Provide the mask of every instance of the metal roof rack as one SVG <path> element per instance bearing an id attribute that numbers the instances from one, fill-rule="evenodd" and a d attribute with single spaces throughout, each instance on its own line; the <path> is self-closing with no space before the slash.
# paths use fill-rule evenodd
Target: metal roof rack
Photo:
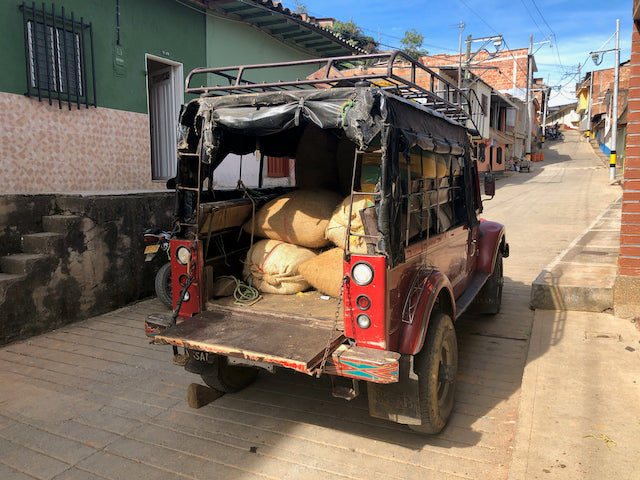
<path id="1" fill-rule="evenodd" d="M 185 93 L 214 95 L 238 94 L 338 87 L 339 86 L 354 86 L 359 82 L 368 82 L 405 99 L 413 101 L 477 132 L 477 125 L 483 113 L 481 105 L 474 91 L 470 89 L 461 89 L 440 75 L 401 51 L 371 54 L 324 58 L 275 63 L 209 68 L 196 68 L 187 75 L 185 82 Z M 318 65 L 317 71 L 309 77 L 303 79 L 254 82 L 246 78 L 256 71 L 269 72 L 269 76 L 273 77 L 273 72 L 279 71 L 285 73 L 287 68 Z M 210 79 L 221 84 L 191 87 L 192 78 L 197 75 L 205 75 Z"/>

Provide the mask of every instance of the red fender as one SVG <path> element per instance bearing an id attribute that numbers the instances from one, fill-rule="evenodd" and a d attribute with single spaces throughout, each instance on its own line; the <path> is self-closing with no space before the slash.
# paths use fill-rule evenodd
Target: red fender
<path id="1" fill-rule="evenodd" d="M 478 252 L 477 270 L 483 272 L 492 273 L 496 256 L 500 248 L 503 252 L 503 256 L 508 256 L 508 247 L 505 241 L 505 226 L 496 222 L 481 220 L 479 227 L 478 240 L 477 246 Z"/>
<path id="2" fill-rule="evenodd" d="M 403 354 L 417 354 L 423 346 L 430 317 L 437 299 L 442 293 L 446 305 L 441 305 L 450 316 L 455 319 L 455 302 L 451 285 L 447 277 L 439 271 L 420 269 L 417 274 L 407 295 L 403 312 L 402 325 L 399 338 L 398 351 Z"/>

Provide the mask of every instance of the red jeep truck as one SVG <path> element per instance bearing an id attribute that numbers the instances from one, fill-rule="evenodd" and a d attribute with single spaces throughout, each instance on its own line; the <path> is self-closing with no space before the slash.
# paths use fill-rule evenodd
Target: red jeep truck
<path id="1" fill-rule="evenodd" d="M 178 171 L 176 178 L 175 227 L 170 249 L 174 313 L 149 315 L 145 330 L 155 343 L 184 348 L 185 367 L 213 388 L 234 393 L 254 380 L 259 369 L 287 368 L 312 376 L 330 375 L 335 396 L 351 399 L 359 394 L 359 386 L 365 381 L 371 416 L 406 424 L 418 432 L 440 433 L 452 412 L 458 361 L 455 321 L 467 309 L 493 314 L 500 310 L 503 280 L 502 262 L 509 252 L 502 224 L 477 219 L 482 210 L 479 176 L 470 141 L 477 132 L 474 121 L 482 117 L 474 91 L 458 89 L 442 77 L 401 52 L 237 67 L 196 69 L 187 76 L 185 92 L 201 94 L 184 107 L 179 118 Z M 247 302 L 241 281 L 247 281 L 248 252 L 260 238 L 253 227 L 263 208 L 272 208 L 268 228 L 287 219 L 312 216 L 315 203 L 328 191 L 340 198 L 348 219 L 338 256 L 315 270 L 332 277 L 332 285 L 293 294 L 272 293 L 260 287 Z M 236 189 L 214 189 L 214 173 L 223 161 L 235 163 L 241 173 L 243 161 L 260 162 L 258 184 L 247 188 L 240 180 Z M 266 186 L 267 159 L 294 159 L 295 186 Z M 303 80 L 254 83 L 247 78 L 260 78 L 262 72 L 304 67 L 312 71 L 319 67 L 317 73 Z M 231 295 L 218 292 L 219 281 L 232 278 L 239 280 Z M 190 87 L 195 77 L 221 81 L 221 85 Z M 297 195 L 308 195 L 293 208 L 288 201 Z M 330 247 L 311 249 L 314 257 Z M 296 235 L 288 231 L 286 240 L 295 243 Z M 284 197 L 283 209 L 272 212 Z"/>

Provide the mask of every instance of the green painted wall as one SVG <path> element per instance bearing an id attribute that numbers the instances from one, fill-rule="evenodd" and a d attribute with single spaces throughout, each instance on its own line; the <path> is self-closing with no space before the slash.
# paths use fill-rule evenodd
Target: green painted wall
<path id="1" fill-rule="evenodd" d="M 284 43 L 249 25 L 224 18 L 212 13 L 206 14 L 175 0 L 120 0 L 120 45 L 125 51 L 125 65 L 124 74 L 119 75 L 114 72 L 114 47 L 116 43 L 116 0 L 63 0 L 55 3 L 57 13 L 63 6 L 68 16 L 72 11 L 76 19 L 82 18 L 93 25 L 96 79 L 96 98 L 99 106 L 147 114 L 147 99 L 145 69 L 145 53 L 183 64 L 184 76 L 193 68 L 204 66 L 223 66 L 284 61 L 313 58 L 306 52 Z M 0 77 L 0 91 L 24 95 L 27 86 L 22 13 L 19 8 L 21 2 L 13 0 L 1 0 L 0 5 L 0 29 L 3 47 L 0 51 L 0 63 L 2 70 Z M 294 77 L 304 78 L 315 70 L 312 66 L 278 73 L 263 72 L 262 76 L 251 80 L 275 80 Z M 46 10 L 50 11 L 51 3 L 46 3 Z"/>
<path id="2" fill-rule="evenodd" d="M 126 67 L 124 75 L 115 75 L 113 65 L 113 49 L 116 42 L 116 0 L 63 0 L 55 3 L 57 12 L 63 6 L 68 16 L 72 10 L 76 19 L 83 17 L 86 22 L 93 22 L 96 81 L 96 95 L 99 106 L 143 113 L 147 113 L 147 101 L 145 67 L 145 53 L 150 54 L 183 64 L 185 76 L 192 68 L 204 65 L 206 60 L 205 34 L 206 22 L 204 15 L 173 0 L 120 0 L 120 44 L 125 50 Z M 3 47 L 0 51 L 0 63 L 3 67 L 0 77 L 0 91 L 24 95 L 27 84 L 25 69 L 24 37 L 22 13 L 19 9 L 21 2 L 2 0 L 0 4 L 0 29 Z M 50 11 L 51 2 L 47 2 L 46 9 Z M 38 9 L 42 7 L 41 2 L 36 4 Z"/>
<path id="3" fill-rule="evenodd" d="M 213 15 L 208 15 L 206 28 L 207 48 L 207 66 L 215 67 L 288 61 L 315 58 L 299 49 L 284 43 L 249 25 Z M 285 73 L 290 80 L 295 73 L 295 78 L 304 78 L 318 69 L 311 67 L 299 68 L 290 70 Z M 264 72 L 260 78 L 248 78 L 253 81 L 275 81 L 280 79 L 284 80 L 282 71 L 279 76 L 273 72 Z"/>

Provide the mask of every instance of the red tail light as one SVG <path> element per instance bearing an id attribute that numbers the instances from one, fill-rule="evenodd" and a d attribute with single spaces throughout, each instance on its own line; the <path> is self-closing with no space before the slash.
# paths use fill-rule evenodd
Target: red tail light
<path id="1" fill-rule="evenodd" d="M 182 292 L 186 286 L 186 291 L 180 308 L 179 317 L 188 318 L 202 311 L 202 297 L 203 273 L 202 246 L 201 242 L 194 242 L 182 240 L 172 240 L 170 244 L 171 268 L 171 274 L 173 301 L 174 310 L 176 308 Z"/>
<path id="2" fill-rule="evenodd" d="M 388 329 L 386 311 L 386 259 L 382 256 L 352 255 L 349 262 L 344 263 L 344 273 L 348 278 L 344 290 L 344 318 L 345 336 L 355 339 L 358 346 L 380 349 L 386 349 L 388 344 Z"/>

